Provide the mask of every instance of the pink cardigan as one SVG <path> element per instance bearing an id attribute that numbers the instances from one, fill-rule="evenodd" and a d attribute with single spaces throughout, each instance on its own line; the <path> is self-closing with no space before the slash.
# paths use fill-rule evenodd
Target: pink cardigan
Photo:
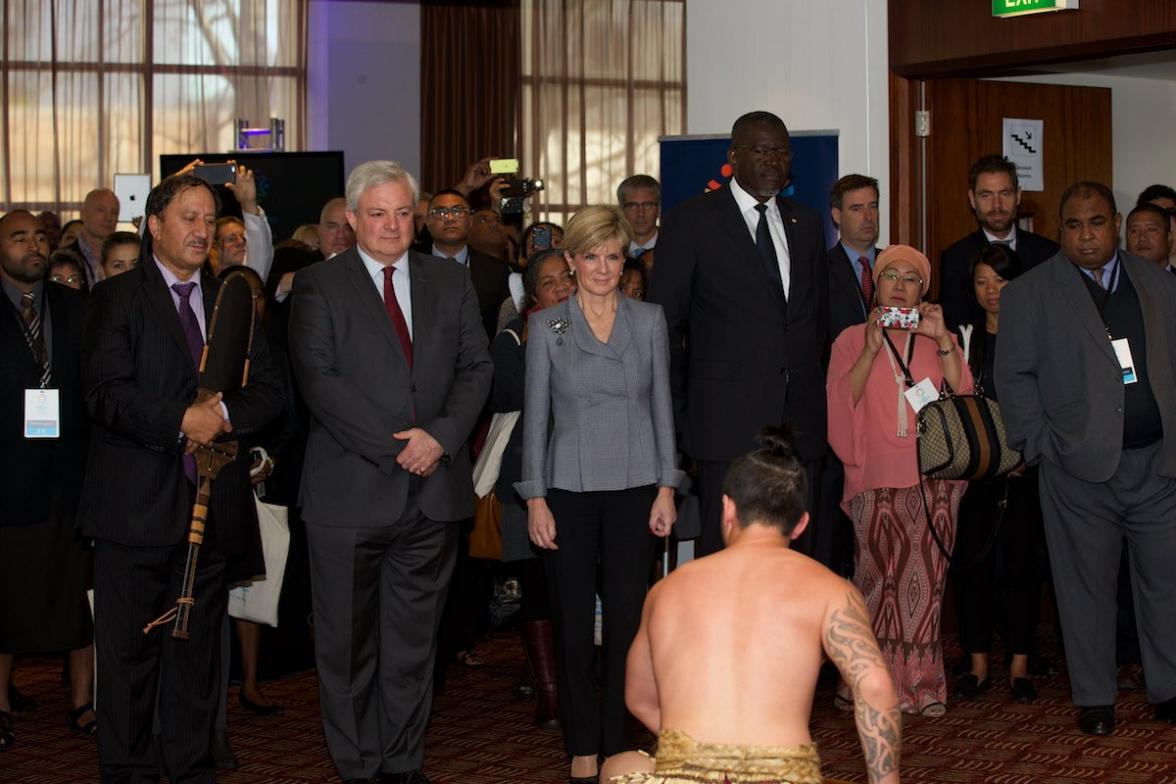
<path id="1" fill-rule="evenodd" d="M 842 507 L 847 508 L 849 501 L 863 491 L 884 487 L 899 488 L 914 487 L 919 481 L 914 410 L 907 404 L 908 435 L 904 438 L 898 437 L 897 388 L 885 343 L 875 358 L 860 400 L 853 404 L 848 375 L 863 350 L 865 339 L 865 325 L 855 325 L 844 330 L 833 343 L 827 380 L 829 444 L 846 467 Z M 934 341 L 924 336 L 915 336 L 910 371 L 916 383 L 928 377 L 938 390 L 943 379 Z M 972 393 L 973 378 L 967 363 L 963 363 L 959 394 Z M 900 353 L 904 350 L 906 339 L 901 333 L 891 333 L 891 338 Z"/>

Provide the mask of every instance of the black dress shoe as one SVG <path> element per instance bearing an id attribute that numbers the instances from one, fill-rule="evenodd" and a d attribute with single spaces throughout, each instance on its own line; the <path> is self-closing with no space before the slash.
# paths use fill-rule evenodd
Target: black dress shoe
<path id="1" fill-rule="evenodd" d="M 1088 734 L 1102 736 L 1112 734 L 1115 724 L 1114 706 L 1087 706 L 1081 708 L 1078 723 L 1081 730 Z"/>
<path id="2" fill-rule="evenodd" d="M 987 675 L 982 682 L 973 673 L 968 673 L 957 680 L 953 689 L 953 696 L 963 700 L 975 698 L 979 694 L 988 690 L 991 685 L 991 679 Z"/>
<path id="3" fill-rule="evenodd" d="M 391 774 L 381 774 L 378 780 L 379 784 L 430 784 L 429 780 L 420 769 L 415 770 Z"/>
<path id="4" fill-rule="evenodd" d="M 1037 697 L 1037 691 L 1032 681 L 1027 678 L 1014 678 L 1011 685 L 1011 692 L 1012 700 L 1017 703 L 1026 704 L 1034 702 Z"/>
<path id="5" fill-rule="evenodd" d="M 1155 705 L 1155 720 L 1162 721 L 1170 723 L 1176 723 L 1176 697 Z"/>
<path id="6" fill-rule="evenodd" d="M 971 661 L 969 656 L 964 656 L 957 660 L 951 668 L 950 674 L 954 678 L 959 678 L 969 673 L 971 669 Z"/>

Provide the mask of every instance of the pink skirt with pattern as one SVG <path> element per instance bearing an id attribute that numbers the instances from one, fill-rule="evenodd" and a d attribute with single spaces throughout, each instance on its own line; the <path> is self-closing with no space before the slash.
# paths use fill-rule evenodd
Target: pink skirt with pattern
<path id="1" fill-rule="evenodd" d="M 880 488 L 863 492 L 846 502 L 846 511 L 855 526 L 855 570 L 853 582 L 865 599 L 874 633 L 893 674 L 902 712 L 937 714 L 946 704 L 947 692 L 941 647 L 940 618 L 948 561 L 931 535 L 920 486 L 905 488 Z M 936 532 L 948 551 L 954 546 L 958 510 L 967 482 L 925 479 L 922 486 Z"/>

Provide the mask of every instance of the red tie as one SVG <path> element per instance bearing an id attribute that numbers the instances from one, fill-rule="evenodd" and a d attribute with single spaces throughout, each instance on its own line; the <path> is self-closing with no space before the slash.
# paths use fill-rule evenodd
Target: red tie
<path id="1" fill-rule="evenodd" d="M 874 292 L 874 285 L 868 257 L 863 256 L 858 259 L 861 265 L 861 291 L 867 312 L 872 307 Z"/>
<path id="2" fill-rule="evenodd" d="M 393 266 L 386 266 L 384 270 L 385 279 L 384 284 L 384 302 L 391 321 L 400 341 L 409 369 L 413 367 L 413 351 L 412 342 L 405 317 L 396 297 L 393 284 L 393 276 L 397 269 Z"/>

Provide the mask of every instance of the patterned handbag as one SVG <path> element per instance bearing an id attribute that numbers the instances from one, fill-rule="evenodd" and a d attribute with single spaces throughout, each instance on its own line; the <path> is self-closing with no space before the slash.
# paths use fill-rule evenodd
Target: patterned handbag
<path id="1" fill-rule="evenodd" d="M 978 386 L 974 395 L 956 395 L 944 381 L 940 399 L 926 405 L 917 416 L 919 473 L 933 478 L 955 480 L 973 480 L 997 477 L 1008 473 L 1022 462 L 1022 454 L 1008 446 L 1005 427 L 997 402 L 984 396 L 982 389 Z"/>

